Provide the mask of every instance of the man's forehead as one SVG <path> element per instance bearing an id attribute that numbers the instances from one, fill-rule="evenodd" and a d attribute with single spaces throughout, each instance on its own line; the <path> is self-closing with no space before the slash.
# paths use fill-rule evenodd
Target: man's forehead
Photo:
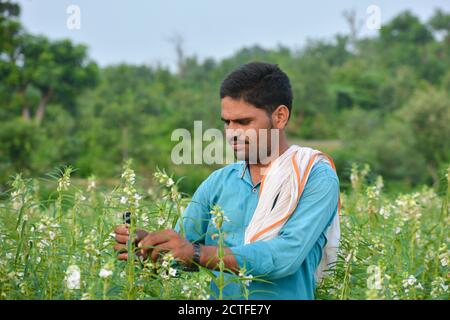
<path id="1" fill-rule="evenodd" d="M 221 102 L 221 116 L 223 119 L 232 120 L 243 118 L 250 118 L 255 116 L 259 109 L 242 100 L 236 100 L 228 97 L 224 97 Z"/>

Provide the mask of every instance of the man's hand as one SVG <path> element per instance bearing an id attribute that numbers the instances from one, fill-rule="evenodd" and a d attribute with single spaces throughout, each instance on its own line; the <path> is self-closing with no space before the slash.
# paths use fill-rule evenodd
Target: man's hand
<path id="1" fill-rule="evenodd" d="M 171 252 L 175 259 L 187 265 L 191 264 L 193 259 L 194 251 L 193 244 L 180 235 L 175 231 L 171 229 L 154 232 L 147 234 L 143 240 L 138 243 L 138 247 L 141 248 L 140 253 L 145 258 L 150 256 L 153 261 L 157 260 L 161 252 Z"/>
<path id="2" fill-rule="evenodd" d="M 118 260 L 128 260 L 127 243 L 129 239 L 129 234 L 128 225 L 118 225 L 115 229 L 115 236 L 117 243 L 114 247 L 114 250 L 118 252 Z M 149 233 L 145 231 L 137 228 L 136 232 L 136 236 L 134 240 L 135 245 L 136 245 L 145 238 Z"/>
<path id="3" fill-rule="evenodd" d="M 150 257 L 153 261 L 157 260 L 161 252 L 171 252 L 175 259 L 187 265 L 192 265 L 194 252 L 193 244 L 173 230 L 171 229 L 153 232 L 149 233 L 143 230 L 138 229 L 136 238 L 133 240 L 139 249 L 135 255 L 146 258 Z M 127 260 L 128 256 L 126 244 L 129 238 L 129 234 L 128 225 L 118 225 L 115 230 L 117 244 L 114 246 L 114 250 L 119 251 L 118 260 Z M 202 252 L 200 258 L 200 264 L 210 269 L 216 269 L 219 262 L 217 255 L 217 246 L 202 246 Z M 226 268 L 237 274 L 239 271 L 239 266 L 236 259 L 229 248 L 225 248 L 225 255 L 224 260 Z"/>

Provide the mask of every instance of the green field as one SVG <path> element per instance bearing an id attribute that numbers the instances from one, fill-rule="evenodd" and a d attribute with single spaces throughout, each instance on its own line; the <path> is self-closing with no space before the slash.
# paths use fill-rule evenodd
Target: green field
<path id="1" fill-rule="evenodd" d="M 41 197 L 38 180 L 25 180 L 19 174 L 14 180 L 5 200 L 0 203 L 0 299 L 198 299 L 219 298 L 210 295 L 209 284 L 211 280 L 220 285 L 221 277 L 203 269 L 198 272 L 187 272 L 171 264 L 171 256 L 163 256 L 158 262 L 136 261 L 119 262 L 115 258 L 112 233 L 114 226 L 122 222 L 121 212 L 128 210 L 134 215 L 132 226 L 151 230 L 171 228 L 190 199 L 178 191 L 178 184 L 163 172 L 155 173 L 155 186 L 149 189 L 140 188 L 141 182 L 129 167 L 125 167 L 119 184 L 114 188 L 102 188 L 92 177 L 87 184 L 79 185 L 70 180 L 70 168 L 53 177 L 56 188 L 46 199 Z M 372 184 L 367 184 L 368 167 L 358 169 L 354 165 L 351 176 L 351 191 L 341 194 L 342 207 L 341 216 L 342 241 L 338 261 L 317 289 L 317 299 L 449 299 L 448 258 L 449 191 L 440 196 L 428 186 L 417 192 L 395 196 L 384 194 L 381 176 Z M 249 279 L 243 274 L 238 280 L 245 293 Z"/>

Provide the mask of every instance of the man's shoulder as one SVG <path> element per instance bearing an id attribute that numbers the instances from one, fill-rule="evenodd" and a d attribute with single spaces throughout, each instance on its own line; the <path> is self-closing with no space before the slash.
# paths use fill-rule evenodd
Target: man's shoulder
<path id="1" fill-rule="evenodd" d="M 338 183 L 339 183 L 339 179 L 337 174 L 336 172 L 328 162 L 322 161 L 318 161 L 312 168 L 308 180 L 334 180 Z"/>

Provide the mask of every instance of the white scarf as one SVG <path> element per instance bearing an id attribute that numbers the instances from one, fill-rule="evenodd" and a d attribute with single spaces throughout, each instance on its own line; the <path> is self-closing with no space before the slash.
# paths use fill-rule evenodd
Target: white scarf
<path id="1" fill-rule="evenodd" d="M 251 221 L 245 232 L 245 244 L 253 242 L 257 240 L 269 240 L 277 236 L 280 230 L 296 208 L 309 176 L 312 167 L 319 161 L 324 161 L 330 164 L 334 170 L 336 170 L 332 159 L 326 154 L 314 149 L 292 145 L 281 155 L 272 162 L 261 182 L 259 200 Z M 337 251 L 339 244 L 340 233 L 339 220 L 339 212 L 337 213 L 326 233 L 327 243 L 323 250 L 322 258 L 315 274 L 316 281 L 320 281 L 324 275 L 324 270 L 336 261 Z M 273 206 L 275 199 L 277 199 L 275 206 Z M 338 211 L 340 211 L 340 202 L 338 206 Z"/>

